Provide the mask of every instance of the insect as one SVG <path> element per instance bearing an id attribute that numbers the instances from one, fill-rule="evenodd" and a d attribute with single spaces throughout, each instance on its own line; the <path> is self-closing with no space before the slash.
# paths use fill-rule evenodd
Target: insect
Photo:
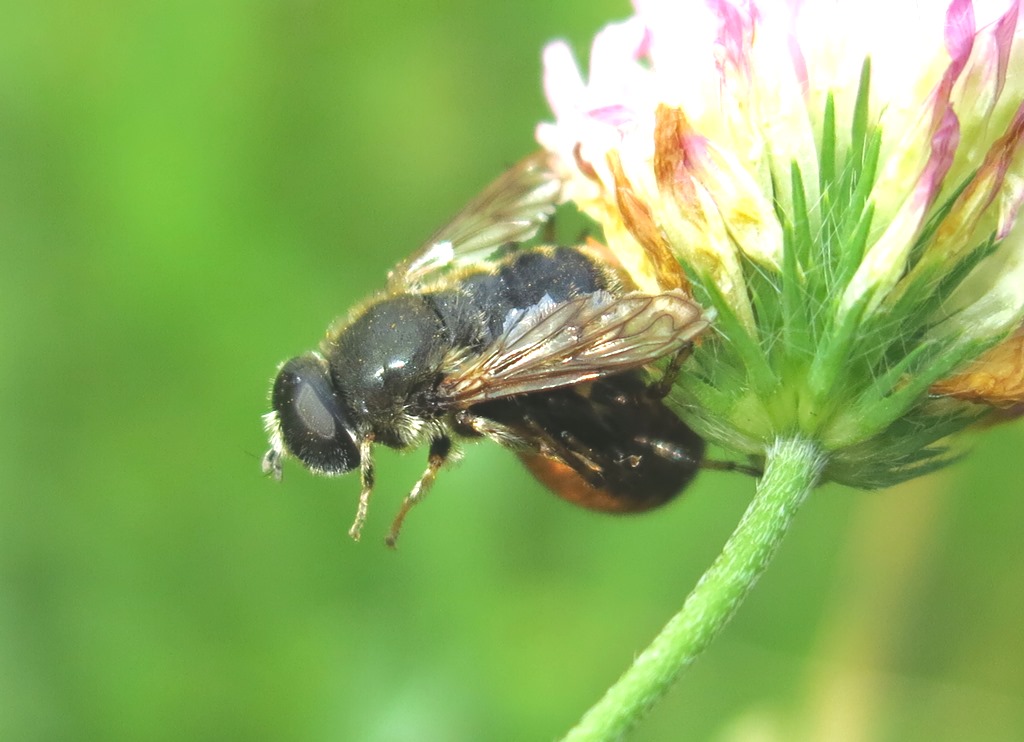
<path id="1" fill-rule="evenodd" d="M 428 466 L 402 504 L 385 541 L 393 547 L 408 511 L 425 496 L 459 439 L 487 437 L 514 450 L 534 475 L 560 496 L 589 508 L 608 511 L 637 511 L 660 505 L 675 496 L 698 473 L 705 443 L 670 410 L 663 401 L 694 339 L 709 325 L 709 316 L 680 288 L 653 294 L 639 292 L 584 247 L 521 247 L 553 216 L 563 185 L 546 153 L 526 158 L 496 180 L 413 255 L 390 272 L 385 290 L 328 332 L 319 349 L 283 363 L 271 388 L 272 411 L 264 417 L 271 445 L 263 460 L 263 471 L 280 480 L 283 457 L 291 455 L 316 474 L 339 475 L 359 468 L 362 488 L 350 536 L 359 540 L 374 483 L 373 445 L 403 449 L 429 444 Z M 661 381 L 649 384 L 645 368 L 665 358 L 671 359 Z"/>

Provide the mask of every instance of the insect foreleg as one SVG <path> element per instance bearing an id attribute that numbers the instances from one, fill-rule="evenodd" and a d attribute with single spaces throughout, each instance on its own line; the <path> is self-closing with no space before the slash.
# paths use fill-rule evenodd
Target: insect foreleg
<path id="1" fill-rule="evenodd" d="M 412 490 L 403 501 L 384 542 L 390 547 L 395 547 L 404 520 L 410 509 L 425 497 L 436 478 L 437 473 L 450 456 L 452 448 L 451 439 L 446 436 L 442 436 L 432 441 L 429 452 L 427 468 Z"/>
<path id="2" fill-rule="evenodd" d="M 360 442 L 360 467 L 361 489 L 355 520 L 349 530 L 349 534 L 352 539 L 358 541 L 367 516 L 369 500 L 374 484 L 374 467 L 372 457 L 372 450 L 373 436 L 368 436 Z"/>

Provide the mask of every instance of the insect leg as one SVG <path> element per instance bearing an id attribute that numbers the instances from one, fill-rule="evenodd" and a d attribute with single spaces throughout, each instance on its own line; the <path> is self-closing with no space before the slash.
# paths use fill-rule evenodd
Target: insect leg
<path id="1" fill-rule="evenodd" d="M 678 377 L 683 364 L 693 352 L 693 342 L 687 342 L 671 359 L 662 377 L 647 387 L 647 392 L 652 398 L 660 400 L 668 396 L 675 381 Z M 704 459 L 700 461 L 693 461 L 694 466 L 722 471 L 735 471 L 758 477 L 763 476 L 763 471 L 759 468 L 730 461 L 724 461 Z"/>
<path id="2" fill-rule="evenodd" d="M 692 352 L 693 348 L 693 342 L 688 342 L 672 357 L 664 373 L 660 379 L 648 387 L 648 393 L 655 399 L 663 399 L 669 394 L 678 376 L 684 362 L 688 359 Z"/>
<path id="3" fill-rule="evenodd" d="M 601 466 L 584 453 L 590 449 L 568 431 L 561 430 L 556 433 L 546 429 L 529 414 L 521 411 L 520 430 L 482 416 L 475 415 L 468 411 L 462 411 L 456 415 L 457 424 L 476 434 L 487 437 L 521 453 L 531 450 L 540 456 L 559 460 L 577 472 L 584 481 L 594 487 L 601 487 L 604 483 Z"/>
<path id="4" fill-rule="evenodd" d="M 764 473 L 762 469 L 732 461 L 710 460 L 705 459 L 701 463 L 701 467 L 721 471 L 735 471 L 757 477 L 761 477 Z"/>
<path id="5" fill-rule="evenodd" d="M 555 434 L 545 429 L 528 415 L 524 415 L 523 422 L 532 432 L 538 442 L 541 455 L 554 458 L 561 461 L 572 469 L 589 485 L 596 488 L 604 487 L 604 479 L 601 466 L 588 455 L 593 453 L 591 448 L 570 432 L 566 430 L 562 430 Z"/>
<path id="6" fill-rule="evenodd" d="M 403 501 L 384 542 L 393 549 L 396 545 L 400 530 L 406 516 L 411 508 L 425 497 L 436 477 L 438 471 L 444 464 L 450 455 L 452 446 L 450 438 L 443 436 L 432 441 L 429 452 L 427 468 L 410 493 Z"/>
<path id="7" fill-rule="evenodd" d="M 360 468 L 361 490 L 355 519 L 349 530 L 349 536 L 356 541 L 360 540 L 361 531 L 367 516 L 369 499 L 374 485 L 374 468 L 372 456 L 373 435 L 369 435 L 360 442 Z"/>
<path id="8" fill-rule="evenodd" d="M 455 414 L 456 430 L 465 435 L 473 435 L 482 436 L 506 446 L 516 449 L 524 447 L 529 447 L 520 433 L 510 426 L 474 413 L 469 410 L 461 410 Z"/>

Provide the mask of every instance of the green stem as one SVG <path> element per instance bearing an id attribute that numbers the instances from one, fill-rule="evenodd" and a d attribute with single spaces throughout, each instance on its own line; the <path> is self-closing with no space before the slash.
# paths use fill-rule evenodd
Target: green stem
<path id="1" fill-rule="evenodd" d="M 720 554 L 687 598 L 682 608 L 620 678 L 565 737 L 563 742 L 619 739 L 666 693 L 682 669 L 692 663 L 724 627 L 774 556 L 798 508 L 818 481 L 825 462 L 824 455 L 815 443 L 801 438 L 781 438 L 767 449 L 765 473 L 758 483 L 753 500 Z"/>

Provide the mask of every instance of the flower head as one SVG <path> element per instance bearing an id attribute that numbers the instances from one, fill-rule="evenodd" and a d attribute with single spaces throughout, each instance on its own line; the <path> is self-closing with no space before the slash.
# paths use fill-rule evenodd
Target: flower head
<path id="1" fill-rule="evenodd" d="M 831 454 L 830 477 L 863 487 L 891 483 L 942 463 L 933 444 L 978 417 L 976 406 L 936 395 L 947 376 L 968 384 L 989 369 L 975 359 L 1019 328 L 1024 317 L 1024 231 L 1013 228 L 1024 197 L 1024 28 L 1019 0 L 918 3 L 895 0 L 801 2 L 797 0 L 708 0 L 704 3 L 638 0 L 634 17 L 601 30 L 594 42 L 586 81 L 565 44 L 557 41 L 545 50 L 545 87 L 556 120 L 538 126 L 538 140 L 561 158 L 570 175 L 569 196 L 602 226 L 608 244 L 644 290 L 688 283 L 699 300 L 717 309 L 716 333 L 698 348 L 676 391 L 687 420 L 708 438 L 756 457 L 780 434 L 797 432 L 813 437 Z M 1018 369 L 1003 396 L 1021 388 Z"/>

